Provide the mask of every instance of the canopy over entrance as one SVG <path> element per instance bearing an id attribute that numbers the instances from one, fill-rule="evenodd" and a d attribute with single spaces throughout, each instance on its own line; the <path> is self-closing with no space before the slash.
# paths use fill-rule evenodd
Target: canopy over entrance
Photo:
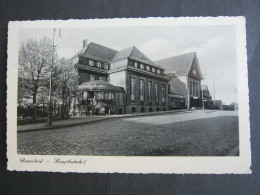
<path id="1" fill-rule="evenodd" d="M 78 89 L 81 90 L 99 91 L 109 91 L 124 92 L 124 88 L 122 87 L 115 86 L 105 81 L 101 80 L 95 80 L 93 81 L 85 82 L 79 85 Z"/>

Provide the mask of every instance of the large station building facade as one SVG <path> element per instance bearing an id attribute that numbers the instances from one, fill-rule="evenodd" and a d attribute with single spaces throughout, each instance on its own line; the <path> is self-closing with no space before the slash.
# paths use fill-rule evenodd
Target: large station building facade
<path id="1" fill-rule="evenodd" d="M 76 55 L 72 58 L 73 64 L 77 67 L 79 76 L 79 96 L 74 100 L 74 104 L 80 105 L 76 113 L 81 115 L 96 114 L 112 114 L 135 113 L 143 112 L 164 111 L 171 109 L 181 108 L 192 106 L 198 106 L 193 99 L 199 99 L 201 82 L 202 77 L 196 55 L 196 53 L 189 54 L 186 61 L 176 60 L 175 57 L 154 62 L 134 46 L 118 51 L 112 49 L 92 42 L 88 44 L 86 39 L 83 42 L 83 49 Z M 178 66 L 182 67 L 184 62 L 186 68 L 178 68 Z M 188 59 L 188 65 L 186 62 Z"/>

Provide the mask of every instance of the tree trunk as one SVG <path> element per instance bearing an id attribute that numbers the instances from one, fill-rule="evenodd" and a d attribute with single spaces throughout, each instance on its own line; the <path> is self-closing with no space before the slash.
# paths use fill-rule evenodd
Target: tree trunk
<path id="1" fill-rule="evenodd" d="M 34 121 L 35 119 L 36 121 L 36 98 L 37 92 L 36 94 L 37 89 L 35 89 L 35 92 L 33 94 L 33 117 L 32 115 Z"/>

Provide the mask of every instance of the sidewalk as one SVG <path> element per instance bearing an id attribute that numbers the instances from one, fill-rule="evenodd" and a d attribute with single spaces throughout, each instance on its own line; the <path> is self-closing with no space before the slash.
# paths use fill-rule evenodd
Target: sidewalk
<path id="1" fill-rule="evenodd" d="M 63 120 L 54 121 L 52 122 L 52 126 L 47 126 L 47 122 L 41 123 L 32 124 L 22 125 L 17 126 L 17 129 L 18 133 L 26 132 L 31 131 L 46 130 L 62 128 L 67 127 L 76 126 L 74 125 L 88 124 L 95 123 L 103 121 L 110 120 L 118 118 L 122 118 L 140 116 L 157 115 L 170 113 L 189 112 L 193 112 L 186 109 L 182 109 L 184 110 L 175 110 L 165 111 L 151 112 L 143 113 L 129 114 L 111 115 L 97 116 L 93 116 L 77 118 L 71 118 Z"/>

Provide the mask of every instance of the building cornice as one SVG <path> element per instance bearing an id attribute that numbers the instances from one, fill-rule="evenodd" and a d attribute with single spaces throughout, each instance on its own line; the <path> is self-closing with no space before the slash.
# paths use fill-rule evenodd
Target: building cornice
<path id="1" fill-rule="evenodd" d="M 129 66 L 127 66 L 126 69 L 131 71 L 147 75 L 158 78 L 166 80 L 168 80 L 168 81 L 172 79 L 164 75 L 160 75 L 155 73 L 149 72 L 148 71 L 133 67 Z"/>
<path id="2" fill-rule="evenodd" d="M 85 70 L 89 70 L 90 71 L 104 74 L 108 74 L 108 70 L 100 69 L 101 68 L 92 67 L 88 65 L 78 64 L 80 63 L 76 64 L 77 68 Z"/>

